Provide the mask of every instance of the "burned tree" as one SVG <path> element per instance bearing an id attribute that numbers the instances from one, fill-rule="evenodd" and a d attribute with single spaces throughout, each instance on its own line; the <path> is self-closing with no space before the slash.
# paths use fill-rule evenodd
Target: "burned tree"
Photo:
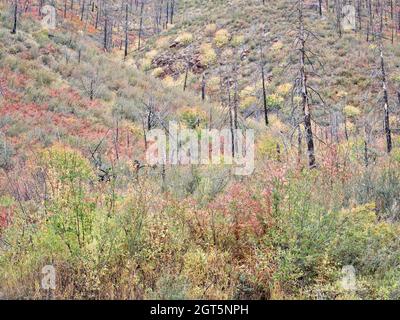
<path id="1" fill-rule="evenodd" d="M 311 119 L 311 110 L 309 90 L 313 90 L 308 84 L 308 78 L 309 74 L 306 65 L 312 63 L 308 55 L 310 52 L 307 48 L 307 42 L 308 38 L 312 33 L 305 29 L 304 12 L 304 0 L 298 0 L 297 5 L 298 31 L 296 42 L 298 47 L 297 49 L 299 56 L 299 66 L 298 77 L 296 80 L 296 87 L 301 99 L 301 116 L 303 120 L 305 131 L 305 135 L 307 147 L 308 161 L 309 168 L 312 169 L 316 167 L 315 150 L 313 133 Z"/>
<path id="2" fill-rule="evenodd" d="M 262 85 L 263 103 L 264 115 L 265 125 L 267 126 L 269 125 L 268 108 L 267 96 L 266 89 L 266 85 L 265 80 L 266 82 L 265 71 L 265 61 L 264 52 L 262 44 L 261 43 L 260 50 L 260 56 L 261 54 L 260 61 L 260 65 L 262 81 Z"/>
<path id="3" fill-rule="evenodd" d="M 17 30 L 18 16 L 18 0 L 15 0 L 14 2 L 13 17 L 14 21 L 13 19 L 13 27 L 11 32 L 12 34 L 16 34 Z"/>
<path id="4" fill-rule="evenodd" d="M 376 9 L 379 10 L 380 17 L 379 27 L 378 32 L 373 36 L 378 40 L 379 52 L 379 70 L 381 83 L 383 94 L 383 127 L 386 140 L 386 149 L 387 153 L 391 153 L 393 147 L 392 140 L 392 134 L 390 124 L 390 111 L 389 96 L 387 79 L 387 75 L 385 59 L 384 38 L 384 25 L 385 3 L 380 2 Z"/>
<path id="5" fill-rule="evenodd" d="M 129 32 L 128 34 L 129 28 L 129 15 L 128 4 L 126 4 L 125 11 L 125 37 L 124 54 L 124 60 L 126 59 L 128 55 L 129 37 Z"/>
<path id="6" fill-rule="evenodd" d="M 379 49 L 380 53 L 380 66 L 382 86 L 383 93 L 384 113 L 384 130 L 386 138 L 386 143 L 387 151 L 389 154 L 392 150 L 392 140 L 390 124 L 390 116 L 389 99 L 386 73 L 384 55 L 384 50 L 383 41 L 381 37 Z"/>

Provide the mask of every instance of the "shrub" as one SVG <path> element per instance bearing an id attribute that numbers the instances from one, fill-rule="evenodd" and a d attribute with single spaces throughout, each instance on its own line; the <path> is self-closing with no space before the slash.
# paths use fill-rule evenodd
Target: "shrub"
<path id="1" fill-rule="evenodd" d="M 184 45 L 188 45 L 193 42 L 193 35 L 190 33 L 188 32 L 184 32 L 179 35 L 178 36 L 175 41 Z"/>
<path id="2" fill-rule="evenodd" d="M 205 32 L 206 36 L 214 36 L 215 33 L 217 29 L 217 25 L 213 23 L 211 24 L 206 25 L 205 30 Z"/>
<path id="3" fill-rule="evenodd" d="M 159 67 L 155 68 L 152 72 L 152 74 L 154 77 L 158 77 L 162 76 L 162 75 L 164 72 L 163 68 Z"/>
<path id="4" fill-rule="evenodd" d="M 217 55 L 211 44 L 210 44 L 206 43 L 208 44 L 203 44 L 200 49 L 201 54 L 200 56 L 200 60 L 203 65 L 208 66 L 209 66 L 215 63 L 217 59 Z"/>
<path id="5" fill-rule="evenodd" d="M 13 148 L 12 145 L 7 142 L 5 138 L 0 135 L 0 169 L 8 170 L 12 168 L 13 162 L 12 158 L 15 153 Z"/>
<path id="6" fill-rule="evenodd" d="M 361 110 L 358 108 L 354 106 L 350 105 L 346 105 L 343 111 L 346 116 L 350 118 L 354 118 L 360 115 L 361 114 Z"/>
<path id="7" fill-rule="evenodd" d="M 244 44 L 245 42 L 245 37 L 241 35 L 237 35 L 233 36 L 231 43 L 233 45 L 231 46 L 238 47 Z"/>
<path id="8" fill-rule="evenodd" d="M 181 121 L 188 128 L 195 129 L 196 127 L 200 127 L 206 122 L 207 116 L 201 109 L 197 107 L 193 108 L 184 108 L 183 109 L 179 111 L 179 117 Z"/>
<path id="9" fill-rule="evenodd" d="M 267 97 L 267 104 L 269 109 L 280 109 L 282 106 L 283 101 L 284 101 L 282 97 L 281 97 L 276 94 L 272 94 L 268 96 Z"/>
<path id="10" fill-rule="evenodd" d="M 292 89 L 292 84 L 290 83 L 286 83 L 281 85 L 277 87 L 277 94 L 283 97 L 287 96 L 291 91 Z"/>
<path id="11" fill-rule="evenodd" d="M 228 31 L 224 29 L 221 29 L 216 32 L 214 40 L 217 47 L 222 47 L 228 44 L 230 36 Z"/>

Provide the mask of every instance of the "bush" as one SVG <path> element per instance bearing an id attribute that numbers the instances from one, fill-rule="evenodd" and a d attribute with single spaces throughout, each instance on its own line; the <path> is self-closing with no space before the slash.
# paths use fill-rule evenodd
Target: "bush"
<path id="1" fill-rule="evenodd" d="M 222 47 L 228 44 L 230 36 L 228 31 L 224 29 L 221 29 L 216 32 L 214 40 L 217 47 Z"/>
<path id="2" fill-rule="evenodd" d="M 217 29 L 217 25 L 213 23 L 211 24 L 206 25 L 205 30 L 206 37 L 207 36 L 214 36 L 215 33 Z"/>
<path id="3" fill-rule="evenodd" d="M 7 142 L 5 138 L 0 135 L 0 169 L 9 170 L 12 168 L 13 162 L 13 157 L 15 153 L 13 148 L 12 145 Z"/>
<path id="4" fill-rule="evenodd" d="M 217 59 L 217 57 L 216 53 L 211 44 L 203 44 L 200 49 L 201 54 L 200 56 L 200 60 L 203 65 L 208 66 L 209 66 L 215 63 Z"/>
<path id="5" fill-rule="evenodd" d="M 179 111 L 179 117 L 181 121 L 187 128 L 194 129 L 200 127 L 206 122 L 207 118 L 207 116 L 201 109 L 197 108 L 183 108 L 183 109 Z"/>
<path id="6" fill-rule="evenodd" d="M 183 32 L 177 37 L 175 41 L 179 43 L 184 45 L 188 45 L 193 42 L 193 35 L 191 33 L 187 32 Z"/>

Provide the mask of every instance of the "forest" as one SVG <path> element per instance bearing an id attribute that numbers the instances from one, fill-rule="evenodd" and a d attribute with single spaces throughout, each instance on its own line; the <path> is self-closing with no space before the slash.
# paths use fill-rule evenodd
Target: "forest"
<path id="1" fill-rule="evenodd" d="M 0 299 L 71 300 L 400 300 L 400 0 L 6 0 L 0 0 Z M 205 140 L 202 150 L 217 152 L 212 162 L 166 161 L 154 148 L 162 139 L 153 137 L 155 132 L 168 136 L 163 153 L 192 156 L 193 150 L 186 147 L 196 138 Z M 249 150 L 243 164 L 254 169 L 240 175 L 232 163 Z M 174 132 L 193 133 L 174 145 Z M 161 161 L 149 162 L 150 152 Z M 246 131 L 246 145 L 239 137 Z"/>

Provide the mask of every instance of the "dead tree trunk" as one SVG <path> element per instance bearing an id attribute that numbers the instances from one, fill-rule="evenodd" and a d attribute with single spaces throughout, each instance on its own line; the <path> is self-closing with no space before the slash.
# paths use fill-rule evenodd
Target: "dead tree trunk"
<path id="1" fill-rule="evenodd" d="M 265 80 L 266 82 L 265 75 L 265 67 L 264 54 L 263 47 L 261 44 L 261 61 L 260 66 L 261 70 L 262 82 L 262 86 L 263 102 L 264 114 L 265 124 L 268 128 L 269 123 L 268 110 L 267 96 L 266 91 L 266 87 Z"/>
<path id="2" fill-rule="evenodd" d="M 301 87 L 302 109 L 303 114 L 306 137 L 307 148 L 309 167 L 311 169 L 316 167 L 315 153 L 314 146 L 313 133 L 312 129 L 310 107 L 309 99 L 307 82 L 306 59 L 306 35 L 304 23 L 303 8 L 303 0 L 299 0 L 299 6 L 298 11 L 299 15 L 299 34 L 300 50 L 299 48 L 300 56 L 300 83 Z"/>
<path id="3" fill-rule="evenodd" d="M 139 29 L 138 36 L 138 50 L 140 50 L 141 44 L 141 40 L 143 24 L 143 16 L 144 6 L 144 2 L 143 0 L 141 4 L 140 17 Z"/>
<path id="4" fill-rule="evenodd" d="M 17 30 L 18 10 L 18 0 L 15 0 L 14 5 L 14 19 L 13 28 L 11 33 L 14 34 L 16 34 Z"/>
<path id="5" fill-rule="evenodd" d="M 128 32 L 128 21 L 129 15 L 128 8 L 128 4 L 126 4 L 126 6 L 125 11 L 126 9 L 125 16 L 125 44 L 124 57 L 124 61 L 127 58 L 128 54 L 129 37 Z"/>
<path id="6" fill-rule="evenodd" d="M 392 141 L 390 123 L 389 97 L 388 96 L 387 83 L 385 66 L 384 55 L 383 43 L 381 42 L 383 41 L 381 38 L 380 51 L 380 62 L 382 82 L 384 105 L 384 129 L 386 137 L 387 151 L 389 154 L 392 150 Z"/>

